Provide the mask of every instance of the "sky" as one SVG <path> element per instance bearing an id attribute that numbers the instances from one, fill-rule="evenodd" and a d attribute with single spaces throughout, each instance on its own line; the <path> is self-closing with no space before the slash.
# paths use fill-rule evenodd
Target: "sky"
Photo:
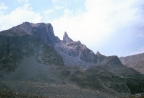
<path id="1" fill-rule="evenodd" d="M 55 35 L 62 39 L 65 31 L 66 31 L 70 38 L 76 41 L 80 41 L 84 44 L 95 53 L 98 51 L 102 54 L 107 56 L 114 55 L 118 55 L 119 57 L 124 56 L 136 54 L 144 52 L 144 0 L 0 0 L 0 31 L 8 29 L 12 27 L 20 24 L 26 21 L 34 23 L 38 23 L 42 22 L 47 23 L 51 23 L 53 27 Z"/>

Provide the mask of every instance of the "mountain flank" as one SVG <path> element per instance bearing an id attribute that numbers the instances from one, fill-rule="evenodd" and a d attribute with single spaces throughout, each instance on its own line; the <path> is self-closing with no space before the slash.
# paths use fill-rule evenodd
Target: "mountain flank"
<path id="1" fill-rule="evenodd" d="M 129 67 L 133 68 L 139 72 L 143 74 L 144 74 L 144 53 L 140 53 L 142 54 L 138 54 L 124 57 L 120 57 L 121 62 L 125 65 Z"/>
<path id="2" fill-rule="evenodd" d="M 70 38 L 65 31 L 62 41 L 54 34 L 52 25 L 49 23 L 34 23 L 24 22 L 24 23 L 6 30 L 0 32 L 0 89 L 12 90 L 16 91 L 20 93 L 25 93 L 29 95 L 34 95 L 55 98 L 113 98 L 118 97 L 116 98 L 121 98 L 125 96 L 137 93 L 144 93 L 144 75 L 132 68 L 128 67 L 124 65 L 117 56 L 106 56 L 99 53 L 100 52 L 95 53 L 79 41 L 75 41 Z"/>

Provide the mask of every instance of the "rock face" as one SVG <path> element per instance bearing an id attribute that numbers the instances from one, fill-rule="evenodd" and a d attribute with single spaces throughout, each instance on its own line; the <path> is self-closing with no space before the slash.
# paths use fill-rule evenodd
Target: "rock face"
<path id="1" fill-rule="evenodd" d="M 53 47 L 49 47 L 52 45 L 54 45 L 54 39 L 50 37 L 55 35 L 53 33 L 52 26 L 49 24 L 35 24 L 27 23 L 27 22 L 15 27 L 11 28 L 11 29 L 0 32 L 0 70 L 4 71 L 4 73 L 9 73 L 15 71 L 18 67 L 22 61 L 22 60 L 27 58 L 30 57 L 35 57 L 37 63 L 49 65 L 60 65 L 60 66 L 64 65 L 63 60 L 61 56 L 57 54 Z M 1 77 L 3 73 L 0 73 Z M 40 36 L 37 35 L 42 35 Z M 37 25 L 37 29 L 36 27 Z M 21 29 L 22 28 L 24 29 Z"/>
<path id="2" fill-rule="evenodd" d="M 66 32 L 65 31 L 63 38 L 63 40 L 59 42 L 55 45 L 55 48 L 57 51 L 63 58 L 66 65 L 85 65 L 85 66 L 89 65 L 93 65 L 97 64 L 97 56 L 98 55 L 94 54 L 94 52 L 89 49 L 79 41 L 74 41 L 70 38 Z M 102 61 L 103 57 L 99 56 Z"/>
<path id="3" fill-rule="evenodd" d="M 107 57 L 101 54 L 97 51 L 96 55 L 97 57 L 97 64 L 101 63 L 102 61 L 103 60 Z"/>
<path id="4" fill-rule="evenodd" d="M 8 30 L 2 31 L 1 33 L 2 35 L 13 36 L 17 36 L 30 35 L 37 38 L 42 40 L 47 43 L 51 46 L 54 46 L 55 40 L 55 36 L 54 34 L 52 25 L 49 23 L 47 24 L 43 23 L 39 23 L 35 24 L 27 22 L 24 22 L 24 23 L 12 28 Z"/>
<path id="5" fill-rule="evenodd" d="M 108 65 L 122 65 L 122 64 L 118 57 L 116 56 L 109 56 L 105 58 L 101 63 L 101 64 Z"/>
<path id="6" fill-rule="evenodd" d="M 125 57 L 120 57 L 121 62 L 125 65 L 129 67 L 131 67 L 138 71 L 138 72 L 142 72 L 140 73 L 144 74 L 144 53 L 139 54 Z"/>
<path id="7" fill-rule="evenodd" d="M 69 37 L 65 31 L 63 38 L 63 42 L 65 43 L 69 43 L 74 41 L 70 38 Z"/>

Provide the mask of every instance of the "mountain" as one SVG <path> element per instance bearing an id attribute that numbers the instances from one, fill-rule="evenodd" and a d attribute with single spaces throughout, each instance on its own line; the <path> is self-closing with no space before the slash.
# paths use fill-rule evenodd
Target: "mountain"
<path id="1" fill-rule="evenodd" d="M 24 23 L 12 28 L 8 30 L 3 31 L 2 30 L 1 35 L 12 36 L 17 36 L 30 35 L 37 38 L 42 40 L 47 43 L 51 46 L 53 46 L 55 42 L 55 36 L 54 34 L 52 25 L 49 23 L 47 24 L 43 23 L 39 23 L 35 24 L 27 22 L 24 22 Z"/>
<path id="2" fill-rule="evenodd" d="M 94 93 L 89 90 L 83 90 L 73 83 L 62 74 L 63 73 L 66 66 L 64 65 L 64 61 L 61 55 L 59 55 L 55 49 L 54 50 L 56 44 L 60 41 L 60 39 L 54 35 L 53 28 L 51 25 L 52 24 L 38 23 L 35 24 L 27 22 L 24 22 L 24 23 L 4 31 L 0 31 L 0 88 L 4 91 L 8 90 L 12 90 L 20 93 L 23 92 L 31 95 L 35 94 L 40 96 L 51 97 L 53 98 L 58 97 L 68 97 L 70 96 L 74 98 L 83 98 L 83 96 L 87 97 L 91 96 L 91 98 L 95 98 L 96 95 L 98 98 L 102 98 L 105 96 L 96 92 L 97 93 Z M 7 96 L 5 95 L 4 95 L 0 93 L 0 96 Z"/>
<path id="3" fill-rule="evenodd" d="M 144 74 L 144 53 L 140 53 L 142 54 L 138 54 L 124 57 L 120 57 L 121 62 L 125 65 L 129 67 L 133 68 L 139 72 L 142 72 L 140 73 Z"/>
<path id="4" fill-rule="evenodd" d="M 117 97 L 121 98 L 121 97 L 135 93 L 140 93 L 144 92 L 144 76 L 132 68 L 126 67 L 128 66 L 123 65 L 117 56 L 105 56 L 101 54 L 97 51 L 96 54 L 79 41 L 75 41 L 70 38 L 65 31 L 62 41 L 54 34 L 52 25 L 49 22 L 48 24 L 44 23 L 35 23 L 24 22 L 24 23 L 6 30 L 0 32 L 0 89 L 12 90 L 32 95 L 35 94 L 41 96 L 49 97 L 56 98 L 54 97 L 63 98 L 63 97 L 70 98 L 96 98 L 94 97 L 101 98 L 112 98 Z"/>

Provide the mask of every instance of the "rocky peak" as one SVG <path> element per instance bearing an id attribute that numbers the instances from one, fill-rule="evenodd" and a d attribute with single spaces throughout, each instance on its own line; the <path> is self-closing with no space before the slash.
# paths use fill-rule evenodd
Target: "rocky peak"
<path id="1" fill-rule="evenodd" d="M 50 32 L 53 33 L 53 28 L 51 24 L 49 23 L 35 23 L 23 22 L 23 23 L 15 27 L 15 28 L 19 28 L 26 32 L 27 33 L 31 35 L 33 29 L 35 28 L 39 28 L 46 29 L 46 32 Z"/>
<path id="2" fill-rule="evenodd" d="M 24 31 L 29 35 L 33 35 L 31 34 L 32 28 L 32 27 L 31 23 L 27 22 L 23 22 L 23 23 L 13 28 L 17 28 L 20 29 Z"/>
<path id="3" fill-rule="evenodd" d="M 63 53 L 68 55 L 69 56 L 78 60 L 82 61 L 81 65 L 82 63 L 82 65 L 86 64 L 84 65 L 91 64 L 96 64 L 97 62 L 97 56 L 89 49 L 79 41 L 72 41 L 71 38 L 69 42 L 69 38 L 65 32 L 63 43 L 64 44 L 59 44 L 59 47 L 56 48 L 58 49 L 63 52 Z M 71 61 L 66 58 L 65 62 L 66 60 L 66 62 L 70 61 L 71 62 Z M 71 66 L 75 61 L 71 63 L 69 63 Z M 65 59 L 65 55 L 61 55 L 64 57 Z"/>
<path id="4" fill-rule="evenodd" d="M 107 57 L 101 54 L 100 53 L 98 50 L 96 54 L 98 62 L 99 63 Z"/>
<path id="5" fill-rule="evenodd" d="M 54 46 L 55 42 L 55 37 L 52 25 L 50 23 L 44 24 L 46 23 L 37 23 L 35 24 L 31 23 L 32 29 L 31 34 L 36 37 L 42 40 L 47 43 L 51 46 Z"/>
<path id="6" fill-rule="evenodd" d="M 53 47 L 55 43 L 55 36 L 54 34 L 52 25 L 49 23 L 35 23 L 23 22 L 23 23 L 10 29 L 9 29 L 8 33 L 10 31 L 11 34 L 8 35 L 18 36 L 19 35 L 14 33 L 16 32 L 20 33 L 18 34 L 22 36 L 25 35 L 30 35 L 42 40 L 43 41 L 47 43 L 51 46 Z"/>
<path id="7" fill-rule="evenodd" d="M 96 54 L 97 56 L 101 56 L 101 55 L 98 50 Z"/>
<path id="8" fill-rule="evenodd" d="M 104 59 L 102 63 L 102 64 L 107 65 L 122 65 L 122 64 L 120 60 L 117 56 L 113 55 L 115 56 L 109 56 Z"/>
<path id="9" fill-rule="evenodd" d="M 69 43 L 74 41 L 69 37 L 67 33 L 65 31 L 63 38 L 63 42 L 65 43 Z"/>

